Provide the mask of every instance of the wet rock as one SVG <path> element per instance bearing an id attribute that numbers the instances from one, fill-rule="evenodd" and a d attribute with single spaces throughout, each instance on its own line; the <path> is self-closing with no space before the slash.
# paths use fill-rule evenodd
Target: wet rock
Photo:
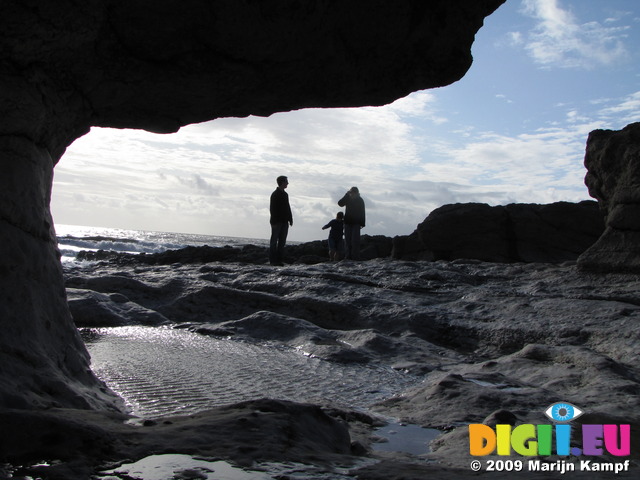
<path id="1" fill-rule="evenodd" d="M 489 426 L 494 427 L 498 424 L 506 425 L 510 425 L 514 426 L 517 421 L 517 416 L 508 410 L 501 409 L 491 413 L 488 417 L 484 419 L 482 423 Z"/>
<path id="2" fill-rule="evenodd" d="M 347 425 L 339 416 L 331 415 L 318 406 L 267 399 L 258 399 L 217 408 L 191 416 L 173 417 L 142 427 L 128 423 L 123 415 L 107 415 L 103 412 L 56 409 L 42 412 L 24 411 L 0 412 L 4 435 L 0 440 L 3 456 L 26 465 L 30 462 L 40 463 L 43 458 L 57 459 L 49 465 L 20 468 L 20 474 L 25 475 L 68 480 L 93 477 L 99 464 L 106 471 L 105 464 L 116 459 L 140 459 L 159 452 L 181 453 L 214 458 L 227 458 L 240 465 L 250 466 L 259 461 L 310 462 L 320 457 L 329 462 L 351 454 L 351 441 Z M 0 465 L 0 472 L 16 470 L 9 466 Z M 33 452 L 38 452 L 41 457 L 33 456 Z"/>
<path id="3" fill-rule="evenodd" d="M 67 289 L 69 307 L 76 327 L 107 327 L 130 325 L 150 325 L 157 326 L 170 323 L 167 318 L 155 311 L 143 307 L 131 301 L 122 294 L 114 293 L 110 295 L 100 293 L 89 290 L 71 289 Z"/>
<path id="4" fill-rule="evenodd" d="M 298 346 L 308 341 L 316 343 L 335 343 L 335 335 L 326 330 L 321 328 L 310 322 L 266 311 L 260 311 L 241 319 L 217 324 L 213 330 L 201 325 L 196 331 L 203 334 L 214 333 L 220 329 L 227 335 L 233 335 L 238 338 L 275 341 L 294 346 Z"/>
<path id="5" fill-rule="evenodd" d="M 279 348 L 298 348 L 325 361 L 341 361 L 340 368 L 395 368 L 420 377 L 414 387 L 372 407 L 378 415 L 442 429 L 443 435 L 431 444 L 435 451 L 428 457 L 439 463 L 425 469 L 440 472 L 446 464 L 450 475 L 457 468 L 468 470 L 468 433 L 460 423 L 480 423 L 497 410 L 509 410 L 520 423 L 548 423 L 543 411 L 554 401 L 568 401 L 585 410 L 585 421 L 620 423 L 639 425 L 640 397 L 637 344 L 640 339 L 640 277 L 632 274 L 588 274 L 571 265 L 486 263 L 477 261 L 419 262 L 379 259 L 363 262 L 290 265 L 280 268 L 239 263 L 221 263 L 145 266 L 138 265 L 92 264 L 68 269 L 70 298 L 93 298 L 92 308 L 99 310 L 103 299 L 110 308 L 138 306 L 159 313 L 181 328 Z M 342 430 L 315 411 L 267 403 L 211 413 L 199 412 L 191 417 L 154 419 L 133 431 L 108 428 L 97 436 L 116 453 L 132 460 L 157 451 L 185 452 L 248 461 L 257 459 L 271 434 L 275 443 L 264 447 L 267 456 L 300 459 L 316 448 L 315 455 L 326 460 L 331 454 L 331 441 L 338 439 L 341 455 L 351 455 L 353 440 L 365 446 L 372 429 L 350 414 L 319 408 L 326 414 L 348 424 L 351 438 L 343 443 Z M 303 443 L 294 455 L 299 435 L 326 425 L 320 444 Z M 416 467 L 405 455 L 386 458 L 405 473 Z M 119 323 L 127 316 L 116 310 Z M 180 384 L 189 391 L 188 377 Z M 60 455 L 60 450 L 42 450 Z"/>

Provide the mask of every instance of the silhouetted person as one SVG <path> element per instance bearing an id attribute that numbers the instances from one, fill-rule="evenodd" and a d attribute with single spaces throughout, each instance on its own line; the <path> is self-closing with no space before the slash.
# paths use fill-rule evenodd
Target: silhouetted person
<path id="1" fill-rule="evenodd" d="M 328 239 L 329 253 L 330 260 L 334 261 L 338 260 L 339 255 L 342 248 L 343 236 L 344 216 L 343 212 L 338 212 L 335 219 L 331 220 L 328 224 L 321 228 L 324 229 L 331 228 Z"/>
<path id="2" fill-rule="evenodd" d="M 281 176 L 277 178 L 278 187 L 272 194 L 270 198 L 270 222 L 272 230 L 270 242 L 270 248 L 269 259 L 271 265 L 283 266 L 283 261 L 284 249 L 288 233 L 289 226 L 293 225 L 292 213 L 289 202 L 289 197 L 285 190 L 289 183 L 286 176 Z"/>
<path id="3" fill-rule="evenodd" d="M 342 199 L 338 201 L 338 206 L 345 207 L 344 222 L 344 227 L 346 254 L 344 258 L 354 260 L 359 260 L 360 246 L 360 231 L 365 225 L 365 204 L 359 193 L 358 188 L 354 186 L 346 193 Z"/>

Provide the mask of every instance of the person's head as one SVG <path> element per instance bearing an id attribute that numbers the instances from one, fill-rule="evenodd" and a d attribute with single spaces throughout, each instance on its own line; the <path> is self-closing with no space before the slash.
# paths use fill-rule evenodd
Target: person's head
<path id="1" fill-rule="evenodd" d="M 359 191 L 358 187 L 354 186 L 349 190 L 349 193 L 353 196 L 357 196 L 359 195 Z"/>
<path id="2" fill-rule="evenodd" d="M 283 188 L 287 188 L 289 181 L 288 183 L 288 178 L 285 176 L 279 176 L 277 179 L 277 181 L 278 187 Z"/>
<path id="3" fill-rule="evenodd" d="M 344 216 L 344 213 L 340 211 L 340 212 L 337 213 L 336 218 L 336 219 L 341 220 L 343 220 Z"/>

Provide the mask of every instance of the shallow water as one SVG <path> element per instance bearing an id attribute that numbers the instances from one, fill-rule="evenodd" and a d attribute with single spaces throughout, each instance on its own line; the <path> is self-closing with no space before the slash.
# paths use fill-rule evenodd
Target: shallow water
<path id="1" fill-rule="evenodd" d="M 196 459 L 187 455 L 173 454 L 166 454 L 147 457 L 135 463 L 125 464 L 118 468 L 103 472 L 103 475 L 113 475 L 117 478 L 126 478 L 150 480 L 166 480 L 178 477 L 183 478 L 227 480 L 270 480 L 274 477 L 264 472 L 243 470 L 233 466 L 224 461 L 217 461 L 213 462 Z"/>
<path id="2" fill-rule="evenodd" d="M 429 443 L 443 433 L 436 429 L 424 428 L 418 425 L 411 424 L 391 423 L 376 430 L 376 435 L 380 438 L 379 442 L 373 444 L 373 451 L 405 452 L 417 455 L 425 454 L 431 451 Z"/>
<path id="3" fill-rule="evenodd" d="M 418 378 L 386 368 L 357 365 L 344 365 L 305 356 L 294 350 L 209 337 L 182 330 L 136 326 L 95 329 L 82 332 L 92 358 L 92 367 L 96 374 L 126 401 L 135 416 L 150 417 L 192 413 L 216 406 L 252 399 L 267 398 L 324 404 L 354 408 L 365 408 L 374 402 L 390 397 L 419 382 Z"/>
<path id="4" fill-rule="evenodd" d="M 327 465 L 319 466 L 289 462 L 266 462 L 258 464 L 252 469 L 245 469 L 234 466 L 224 461 L 211 461 L 195 458 L 188 455 L 173 454 L 151 455 L 134 463 L 124 464 L 115 469 L 101 472 L 96 478 L 103 480 L 133 479 L 140 480 L 194 479 L 211 480 L 267 480 L 278 479 L 301 480 L 353 480 L 355 477 L 349 473 L 351 468 Z M 357 463 L 353 463 L 352 467 L 375 463 L 375 461 L 363 459 Z"/>

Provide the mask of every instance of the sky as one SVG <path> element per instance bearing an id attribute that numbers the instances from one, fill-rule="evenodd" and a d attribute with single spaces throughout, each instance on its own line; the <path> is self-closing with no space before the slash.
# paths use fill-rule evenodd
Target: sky
<path id="1" fill-rule="evenodd" d="M 367 224 L 362 234 L 394 236 L 410 234 L 435 208 L 452 203 L 480 202 L 488 204 L 574 202 L 591 199 L 584 184 L 584 151 L 588 132 L 600 128 L 618 130 L 640 118 L 640 3 L 636 0 L 509 0 L 485 20 L 472 48 L 474 63 L 462 80 L 442 88 L 419 91 L 386 106 L 336 109 L 306 109 L 263 117 L 228 118 L 184 127 L 175 134 L 163 135 L 141 131 L 94 128 L 71 145 L 55 169 L 51 207 L 55 223 L 254 238 L 269 238 L 269 199 L 279 175 L 287 175 L 294 223 L 288 234 L 291 241 L 307 241 L 325 238 L 327 232 L 320 229 L 340 211 L 337 202 L 351 186 L 358 186 L 367 206 Z"/>

